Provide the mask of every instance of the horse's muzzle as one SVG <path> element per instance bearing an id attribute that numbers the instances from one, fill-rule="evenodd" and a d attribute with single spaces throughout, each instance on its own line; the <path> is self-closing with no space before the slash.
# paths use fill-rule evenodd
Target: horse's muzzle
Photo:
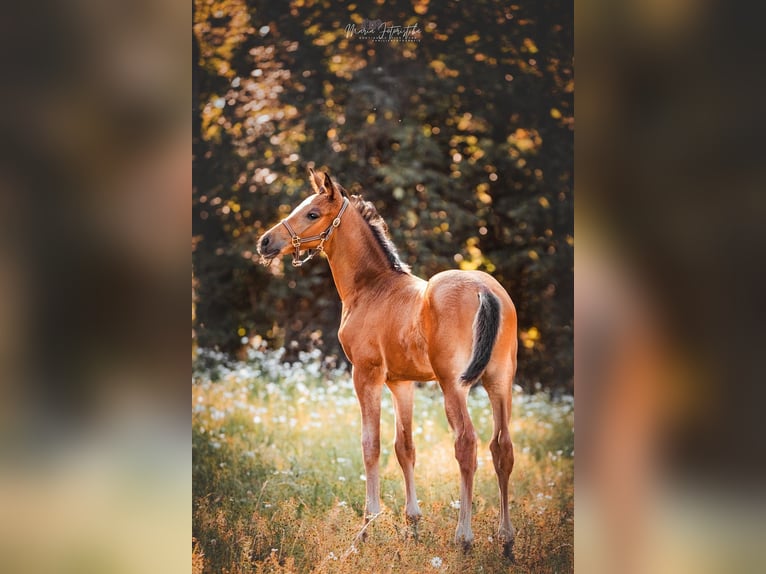
<path id="1" fill-rule="evenodd" d="M 268 266 L 280 253 L 282 249 L 282 246 L 278 245 L 279 241 L 275 241 L 267 234 L 261 237 L 257 244 L 256 249 L 261 258 L 261 263 Z"/>

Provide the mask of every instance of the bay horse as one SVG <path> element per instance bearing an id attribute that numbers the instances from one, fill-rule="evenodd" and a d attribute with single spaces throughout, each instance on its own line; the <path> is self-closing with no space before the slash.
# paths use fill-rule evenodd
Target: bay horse
<path id="1" fill-rule="evenodd" d="M 299 267 L 322 251 L 326 256 L 343 306 L 338 338 L 352 366 L 352 377 L 362 416 L 362 446 L 366 477 L 365 524 L 380 512 L 379 466 L 381 393 L 384 383 L 391 390 L 395 412 L 395 452 L 404 476 L 407 520 L 416 528 L 421 515 L 415 490 L 414 472 L 415 452 L 412 435 L 413 382 L 437 380 L 442 390 L 448 423 L 455 434 L 454 452 L 460 469 L 460 509 L 454 541 L 469 549 L 474 537 L 471 526 L 473 481 L 477 465 L 477 436 L 466 404 L 470 388 L 481 379 L 492 406 L 494 427 L 490 447 L 499 486 L 500 514 L 498 534 L 507 556 L 512 557 L 514 530 L 509 516 L 508 486 L 514 458 L 509 426 L 517 351 L 517 319 L 514 304 L 505 289 L 491 276 L 480 271 L 452 270 L 440 272 L 427 281 L 413 275 L 399 257 L 387 233 L 387 226 L 372 204 L 357 195 L 352 196 L 328 175 L 309 169 L 309 179 L 314 192 L 260 238 L 257 248 L 264 264 L 269 265 L 274 258 L 292 253 L 294 266 Z"/>

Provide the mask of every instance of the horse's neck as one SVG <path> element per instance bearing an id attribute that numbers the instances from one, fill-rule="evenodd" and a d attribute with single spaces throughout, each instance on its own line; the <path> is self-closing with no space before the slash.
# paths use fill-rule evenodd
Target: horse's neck
<path id="1" fill-rule="evenodd" d="M 382 249 L 375 239 L 371 230 L 360 214 L 351 208 L 342 221 L 341 225 L 336 229 L 334 241 L 325 249 L 335 284 L 340 297 L 344 304 L 350 302 L 356 297 L 373 289 L 377 290 L 388 277 L 397 274 L 392 269 Z"/>

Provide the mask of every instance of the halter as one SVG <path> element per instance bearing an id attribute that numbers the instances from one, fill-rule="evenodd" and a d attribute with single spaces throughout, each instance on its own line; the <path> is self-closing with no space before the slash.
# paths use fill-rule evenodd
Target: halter
<path id="1" fill-rule="evenodd" d="M 311 259 L 317 254 L 324 251 L 324 244 L 330 236 L 334 229 L 340 225 L 342 216 L 346 209 L 349 203 L 348 198 L 344 197 L 342 205 L 337 215 L 329 227 L 319 234 L 305 238 L 301 238 L 292 228 L 285 218 L 280 224 L 284 225 L 291 237 L 291 242 L 294 249 L 292 264 L 295 267 L 300 267 Z M 308 254 L 304 259 L 300 259 L 300 249 L 303 244 L 319 240 L 318 246 L 312 249 L 308 249 Z"/>

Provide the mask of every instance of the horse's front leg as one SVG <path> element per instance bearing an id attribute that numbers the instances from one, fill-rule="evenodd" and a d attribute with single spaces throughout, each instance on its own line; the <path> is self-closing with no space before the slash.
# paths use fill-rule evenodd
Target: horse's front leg
<path id="1" fill-rule="evenodd" d="M 362 422 L 362 447 L 366 478 L 365 525 L 380 512 L 380 490 L 379 467 L 380 443 L 380 418 L 381 394 L 384 378 L 377 370 L 364 370 L 355 366 L 353 370 L 353 379 L 356 393 L 360 406 Z M 366 537 L 366 530 L 362 537 Z"/>

